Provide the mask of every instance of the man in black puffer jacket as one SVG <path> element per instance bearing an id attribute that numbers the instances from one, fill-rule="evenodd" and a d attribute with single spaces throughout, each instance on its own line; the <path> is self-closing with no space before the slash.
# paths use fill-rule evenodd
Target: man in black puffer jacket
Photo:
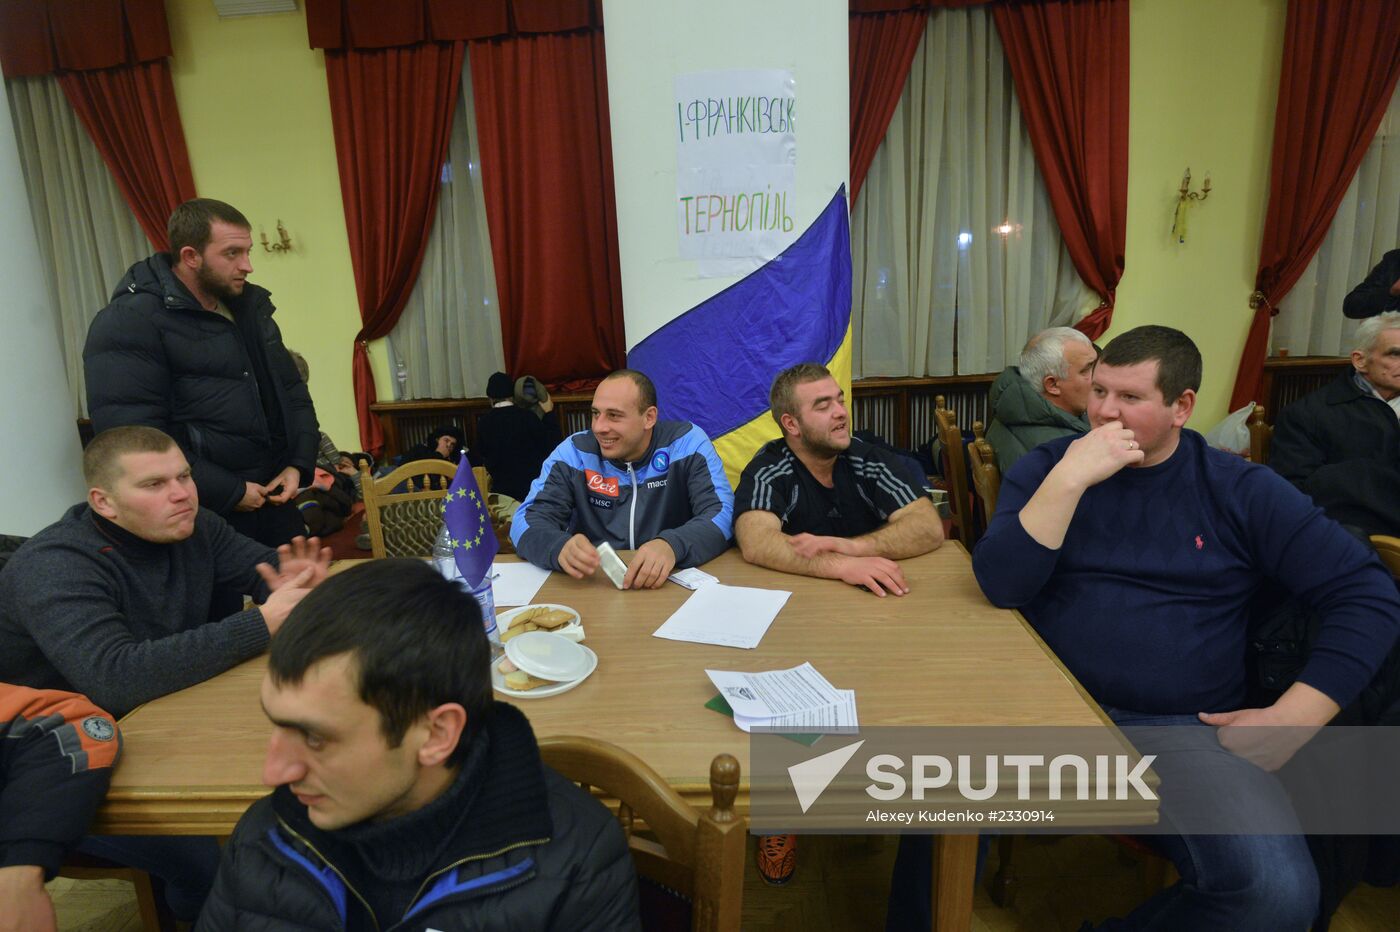
<path id="1" fill-rule="evenodd" d="M 377 560 L 330 578 L 300 603 L 273 640 L 260 698 L 274 729 L 262 777 L 277 790 L 249 808 L 225 848 L 217 880 L 198 923 L 198 932 L 308 930 L 602 930 L 639 930 L 636 876 L 627 844 L 614 817 L 587 793 L 543 765 L 530 724 L 514 706 L 492 701 L 489 647 L 476 603 L 469 593 L 418 560 Z"/>
<path id="2" fill-rule="evenodd" d="M 221 515 L 238 531 L 273 548 L 306 531 L 292 499 L 312 479 L 319 440 L 318 424 L 311 398 L 283 344 L 268 291 L 247 282 L 252 241 L 249 221 L 235 208 L 218 200 L 195 199 L 177 207 L 168 224 L 171 253 L 159 253 L 132 266 L 90 327 L 84 352 L 89 415 L 97 432 L 124 425 L 150 425 L 176 438 L 191 465 L 201 504 Z"/>

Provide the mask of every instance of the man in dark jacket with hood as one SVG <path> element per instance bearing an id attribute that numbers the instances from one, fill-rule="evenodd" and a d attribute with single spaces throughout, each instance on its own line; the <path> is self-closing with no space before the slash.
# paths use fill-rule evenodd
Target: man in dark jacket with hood
<path id="1" fill-rule="evenodd" d="M 991 387 L 989 397 L 990 422 L 986 434 L 996 453 L 998 466 L 1003 474 L 1022 456 L 1040 444 L 1060 437 L 1085 433 L 1089 426 L 1085 416 L 1093 369 L 1098 354 L 1092 343 L 1083 333 L 1068 327 L 1054 327 L 1038 333 L 1024 347 L 1017 365 L 1005 369 Z"/>
<path id="2" fill-rule="evenodd" d="M 273 641 L 260 701 L 274 728 L 262 779 L 276 791 L 248 809 L 225 848 L 217 880 L 197 926 L 199 932 L 328 929 L 617 930 L 639 930 L 637 886 L 628 846 L 614 817 L 584 791 L 543 765 L 529 722 L 514 706 L 492 701 L 489 647 L 474 598 L 419 560 L 378 560 L 334 576 L 303 600 Z"/>
<path id="3" fill-rule="evenodd" d="M 220 514 L 238 531 L 273 548 L 306 531 L 292 499 L 312 479 L 319 440 L 318 424 L 310 395 L 283 344 L 268 291 L 250 283 L 251 227 L 245 216 L 228 204 L 209 199 L 194 199 L 177 207 L 167 225 L 171 252 L 157 254 L 132 266 L 90 328 L 84 351 L 89 413 L 96 431 L 127 425 L 153 426 L 175 438 L 190 462 L 202 505 Z"/>
<path id="4" fill-rule="evenodd" d="M 492 491 L 523 501 L 546 459 L 563 438 L 549 393 L 532 377 L 526 376 L 514 383 L 503 371 L 489 377 L 486 394 L 493 407 L 480 416 L 477 423 L 477 440 L 483 461 L 491 476 Z"/>

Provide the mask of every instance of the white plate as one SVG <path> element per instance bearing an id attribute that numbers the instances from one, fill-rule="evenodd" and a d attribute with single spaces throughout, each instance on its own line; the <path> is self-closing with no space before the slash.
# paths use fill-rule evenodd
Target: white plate
<path id="1" fill-rule="evenodd" d="M 552 631 L 576 642 L 583 639 L 580 614 L 570 606 L 553 603 L 534 603 L 524 606 L 499 613 L 497 617 L 497 626 L 499 634 L 503 636 L 511 625 L 511 621 L 518 615 L 526 610 L 542 608 L 562 610 L 568 612 L 574 616 L 574 620 Z"/>
<path id="2" fill-rule="evenodd" d="M 505 644 L 505 654 L 517 669 L 539 679 L 562 682 L 577 679 L 584 675 L 590 663 L 580 644 L 566 637 L 545 631 L 528 631 L 514 637 Z"/>
<path id="3" fill-rule="evenodd" d="M 588 661 L 587 671 L 578 679 L 528 690 L 517 690 L 504 686 L 504 676 L 497 668 L 499 659 L 491 664 L 491 669 L 493 686 L 496 691 L 508 696 L 524 699 L 546 698 L 566 692 L 574 688 L 584 681 L 597 669 L 597 655 L 585 645 L 579 645 L 587 655 Z"/>

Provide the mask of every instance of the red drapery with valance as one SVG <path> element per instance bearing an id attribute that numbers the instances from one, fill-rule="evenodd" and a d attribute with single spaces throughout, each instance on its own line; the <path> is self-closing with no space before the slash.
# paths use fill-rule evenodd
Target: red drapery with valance
<path id="1" fill-rule="evenodd" d="M 625 364 L 625 344 L 603 35 L 598 29 L 563 34 L 524 36 L 509 40 L 471 43 L 470 56 L 488 223 L 491 232 L 506 366 L 514 374 L 533 374 L 549 383 L 568 383 L 599 376 Z"/>
<path id="2" fill-rule="evenodd" d="M 1095 340 L 1109 328 L 1117 285 L 1123 274 L 1126 231 L 1128 135 L 1128 0 L 1001 0 L 990 4 L 1012 74 L 1022 112 L 1061 233 L 1080 278 L 1101 295 L 1102 305 L 1075 326 Z M 851 0 L 851 183 L 853 203 L 896 107 L 929 9 L 984 5 L 988 0 Z"/>
<path id="3" fill-rule="evenodd" d="M 1391 0 L 1291 0 L 1288 10 L 1276 111 L 1269 200 L 1252 303 L 1254 313 L 1229 407 L 1232 411 L 1259 397 L 1264 361 L 1267 355 L 1270 320 L 1317 251 L 1385 113 L 1400 74 L 1400 5 Z"/>
<path id="4" fill-rule="evenodd" d="M 347 232 L 362 321 L 352 349 L 353 383 L 362 445 L 375 454 L 383 447 L 382 429 L 369 408 L 377 399 L 367 351 L 367 341 L 387 336 L 399 318 L 416 282 L 437 205 L 440 173 L 450 136 L 452 118 L 461 81 L 463 43 L 429 43 L 403 48 L 327 50 L 326 71 Z"/>
<path id="5" fill-rule="evenodd" d="M 864 11 L 871 1 L 852 0 L 849 21 L 849 87 L 850 205 L 854 205 L 876 152 L 883 140 L 908 78 L 909 71 L 927 22 L 928 15 L 925 9 L 902 9 L 890 11 Z"/>
<path id="6" fill-rule="evenodd" d="M 166 229 L 168 217 L 177 205 L 196 194 L 167 59 L 172 51 L 162 0 L 8 0 L 0 5 L 0 64 L 7 79 L 55 73 L 66 97 L 87 130 L 146 235 L 161 250 L 168 248 Z"/>
<path id="7" fill-rule="evenodd" d="M 391 4 L 370 0 L 307 0 L 308 33 L 312 46 L 325 48 L 340 171 L 363 324 L 354 346 L 355 395 L 365 449 L 378 450 L 383 436 L 368 407 L 376 400 L 365 344 L 388 334 L 397 322 L 417 277 L 438 197 L 437 180 L 446 151 L 466 41 L 470 41 L 483 178 L 507 365 L 550 381 L 603 374 L 623 359 L 622 322 L 599 4 L 594 0 L 420 0 Z"/>
<path id="8" fill-rule="evenodd" d="M 1126 232 L 1129 96 L 1129 13 L 1127 0 L 1019 0 L 995 4 L 992 10 L 1013 77 L 1022 112 L 1061 233 L 1076 270 L 1085 283 L 1101 295 L 1101 306 L 1074 326 L 1094 340 L 1103 334 L 1111 323 L 1116 287 L 1123 275 Z"/>

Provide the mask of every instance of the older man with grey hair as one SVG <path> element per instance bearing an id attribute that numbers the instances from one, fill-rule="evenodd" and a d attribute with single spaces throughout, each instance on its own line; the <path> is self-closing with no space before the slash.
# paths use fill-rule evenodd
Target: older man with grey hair
<path id="1" fill-rule="evenodd" d="M 1063 436 L 1086 433 L 1089 427 L 1085 414 L 1097 352 L 1091 341 L 1082 333 L 1070 327 L 1053 327 L 1034 335 L 1023 348 L 1018 364 L 1005 369 L 991 387 L 989 398 L 990 423 L 986 435 L 996 452 L 999 466 L 1004 473 L 1022 456 L 1038 445 Z"/>
<path id="2" fill-rule="evenodd" d="M 1282 410 L 1274 430 L 1269 465 L 1305 493 L 1338 522 L 1361 529 L 1368 534 L 1400 535 L 1400 312 L 1390 311 L 1366 319 L 1357 327 L 1350 356 L 1354 369 Z"/>

